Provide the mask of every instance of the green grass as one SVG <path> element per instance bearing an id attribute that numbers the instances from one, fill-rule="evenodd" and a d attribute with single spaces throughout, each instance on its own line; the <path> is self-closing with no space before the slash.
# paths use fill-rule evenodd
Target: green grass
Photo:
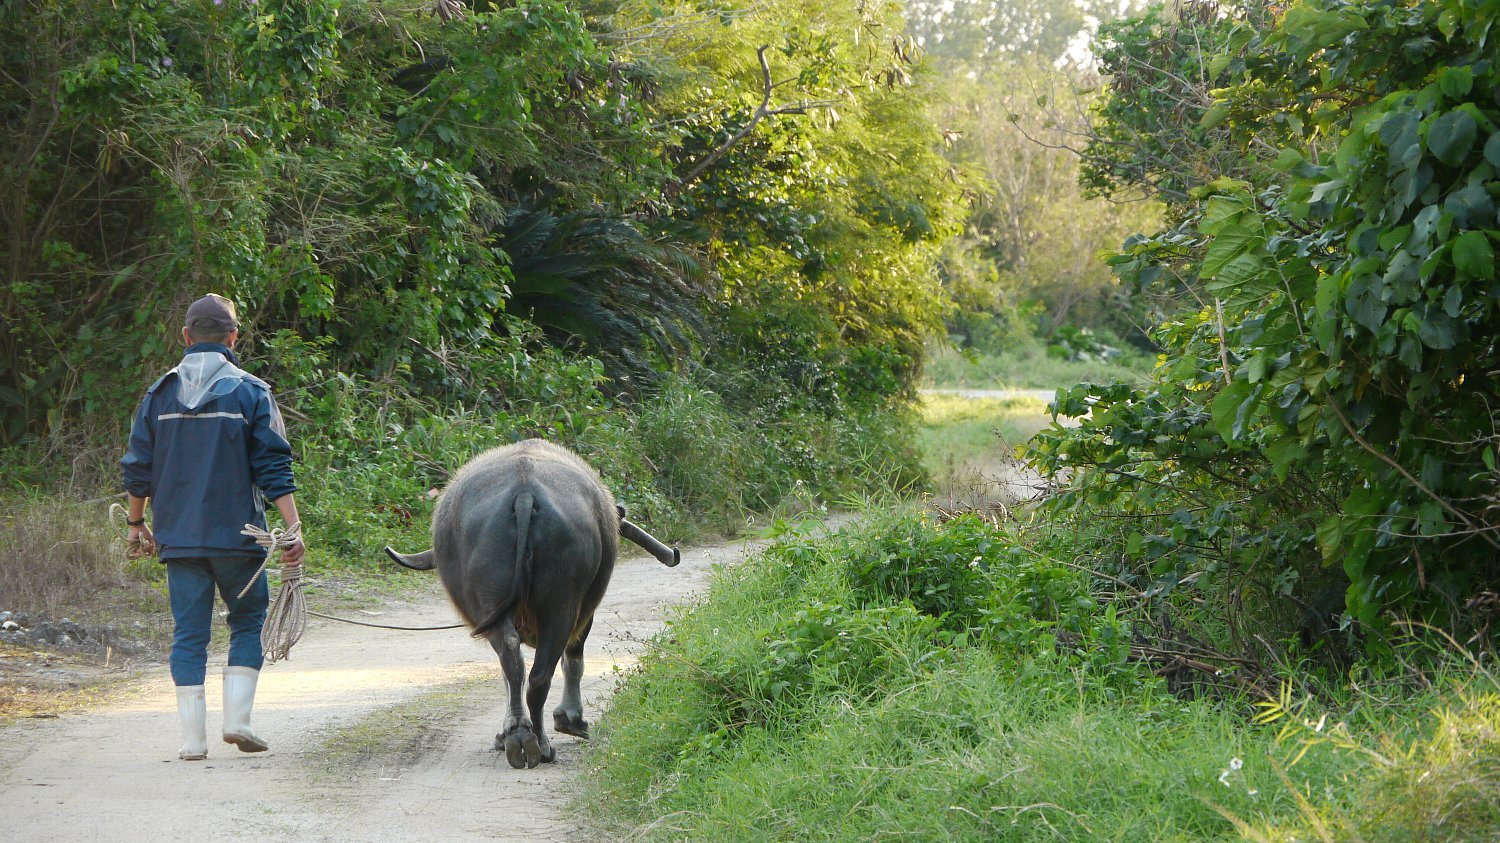
<path id="1" fill-rule="evenodd" d="M 924 364 L 924 375 L 928 386 L 940 388 L 1003 389 L 1058 389 L 1084 382 L 1110 383 L 1116 381 L 1131 383 L 1143 382 L 1154 362 L 1150 356 L 1132 348 L 1127 349 L 1124 357 L 1111 361 L 1069 361 L 1050 356 L 1039 346 L 1025 345 L 999 354 L 977 354 L 970 358 L 947 346 L 930 348 L 928 358 Z"/>
<path id="2" fill-rule="evenodd" d="M 793 536 L 740 567 L 718 572 L 706 601 L 674 621 L 625 680 L 596 732 L 582 804 L 610 838 L 740 840 L 865 840 L 910 837 L 927 840 L 1482 840 L 1500 834 L 1500 755 L 1495 755 L 1500 689 L 1492 675 L 1437 652 L 1425 691 L 1413 673 L 1357 673 L 1330 699 L 1312 704 L 1289 694 L 1286 710 L 1257 726 L 1251 699 L 1184 699 L 1172 694 L 1147 666 L 1125 659 L 1128 625 L 1090 590 L 1087 575 L 1025 547 L 1023 539 L 967 517 L 938 527 L 915 515 L 895 515 L 828 539 Z"/>
<path id="3" fill-rule="evenodd" d="M 990 501 L 1009 502 L 1021 496 L 1019 465 L 1015 453 L 1034 433 L 1051 422 L 1046 402 L 1033 398 L 967 398 L 951 395 L 927 393 L 922 396 L 922 414 L 916 437 L 916 444 L 932 482 L 934 497 L 945 505 L 951 502 L 976 507 Z"/>

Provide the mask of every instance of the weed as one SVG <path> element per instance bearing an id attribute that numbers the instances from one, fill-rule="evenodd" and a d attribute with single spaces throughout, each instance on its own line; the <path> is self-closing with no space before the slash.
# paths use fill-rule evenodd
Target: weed
<path id="1" fill-rule="evenodd" d="M 0 590 L 6 609 L 51 617 L 72 614 L 79 617 L 110 619 L 136 611 L 162 608 L 163 600 L 159 587 L 164 575 L 154 559 L 126 560 L 122 541 L 114 534 L 105 506 L 65 502 L 52 499 L 23 499 L 9 503 L 0 519 L 0 544 L 6 556 L 0 563 Z"/>
<path id="2" fill-rule="evenodd" d="M 1095 588 L 1099 581 L 1044 552 L 1067 542 L 967 516 L 937 525 L 916 514 L 894 512 L 826 539 L 791 531 L 761 556 L 716 575 L 705 602 L 675 619 L 623 681 L 590 749 L 589 789 L 581 801 L 612 834 L 650 839 L 756 839 L 859 840 L 911 835 L 930 840 L 1308 840 L 1327 828 L 1333 840 L 1494 840 L 1499 770 L 1495 764 L 1500 698 L 1488 673 L 1472 671 L 1451 683 L 1428 670 L 1429 691 L 1411 676 L 1394 685 L 1372 673 L 1303 708 L 1291 695 L 1281 705 L 1290 733 L 1278 722 L 1253 723 L 1245 697 L 1182 699 L 1131 652 L 1137 646 L 1127 603 Z M 1311 734 L 1340 736 L 1305 745 Z"/>

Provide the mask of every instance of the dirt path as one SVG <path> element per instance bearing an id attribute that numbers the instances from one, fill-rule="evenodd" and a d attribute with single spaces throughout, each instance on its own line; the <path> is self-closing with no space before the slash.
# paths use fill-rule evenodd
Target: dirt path
<path id="1" fill-rule="evenodd" d="M 268 667 L 262 677 L 253 721 L 272 750 L 249 756 L 217 741 L 221 653 L 211 660 L 208 686 L 210 757 L 206 762 L 179 762 L 175 698 L 164 666 L 98 709 L 0 729 L 0 811 L 7 839 L 19 841 L 93 840 L 430 841 L 577 839 L 585 832 L 564 810 L 582 772 L 579 741 L 554 734 L 558 763 L 527 771 L 514 770 L 490 747 L 501 718 L 502 684 L 494 651 L 460 631 L 394 632 L 315 620 L 289 661 Z M 742 560 L 759 542 L 685 550 L 683 564 L 672 570 L 645 556 L 621 560 L 588 642 L 584 716 L 595 721 L 616 669 L 632 664 L 642 641 L 660 628 L 665 610 L 688 600 L 705 586 L 712 565 Z M 389 604 L 375 622 L 416 625 L 451 622 L 455 614 L 435 584 L 428 592 L 408 601 Z M 553 684 L 551 709 L 561 691 L 560 676 Z"/>

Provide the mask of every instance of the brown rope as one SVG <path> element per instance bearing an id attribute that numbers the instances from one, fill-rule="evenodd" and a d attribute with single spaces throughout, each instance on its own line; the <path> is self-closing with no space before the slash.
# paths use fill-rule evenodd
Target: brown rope
<path id="1" fill-rule="evenodd" d="M 281 571 L 282 585 L 269 606 L 261 637 L 264 658 L 269 665 L 288 658 L 292 647 L 300 640 L 306 629 L 308 612 L 301 575 L 301 565 L 283 567 Z M 296 544 L 301 540 L 301 525 L 299 521 L 283 530 L 265 530 L 247 523 L 241 533 L 254 538 L 259 545 L 267 549 L 266 558 L 238 596 L 243 598 L 266 569 L 272 555 Z"/>

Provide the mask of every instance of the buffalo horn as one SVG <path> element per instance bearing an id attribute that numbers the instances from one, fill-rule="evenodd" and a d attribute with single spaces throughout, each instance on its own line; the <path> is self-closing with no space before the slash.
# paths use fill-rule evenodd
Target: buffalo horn
<path id="1" fill-rule="evenodd" d="M 413 554 L 401 554 L 387 546 L 384 551 L 392 560 L 405 567 L 416 570 L 432 570 L 434 566 L 433 551 L 429 550 Z"/>
<path id="2" fill-rule="evenodd" d="M 669 567 L 676 567 L 680 562 L 680 551 L 676 548 L 667 546 L 635 524 L 622 518 L 620 522 L 619 530 L 622 537 L 638 545 L 646 550 L 663 564 Z"/>

